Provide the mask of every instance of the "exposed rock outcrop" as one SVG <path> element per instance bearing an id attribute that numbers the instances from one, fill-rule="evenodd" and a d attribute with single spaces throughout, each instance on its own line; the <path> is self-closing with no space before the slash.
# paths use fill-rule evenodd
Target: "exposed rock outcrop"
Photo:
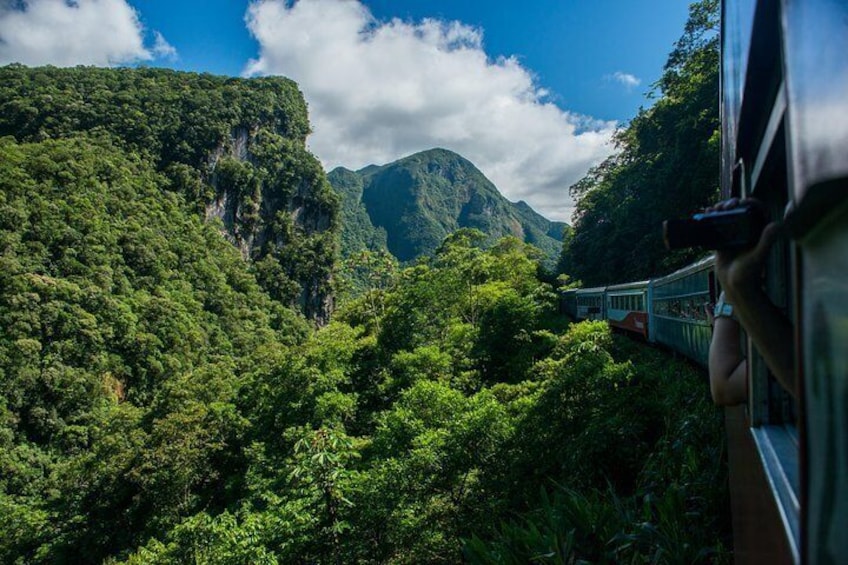
<path id="1" fill-rule="evenodd" d="M 281 77 L 242 79 L 160 69 L 34 68 L 14 65 L 0 68 L 5 92 L 27 92 L 37 104 L 23 107 L 0 98 L 0 135 L 12 135 L 21 142 L 78 136 L 107 137 L 111 143 L 152 165 L 164 189 L 182 194 L 184 202 L 211 221 L 221 221 L 226 236 L 253 265 L 260 283 L 280 302 L 298 307 L 305 315 L 320 324 L 328 319 L 331 302 L 331 279 L 337 227 L 337 200 L 317 159 L 305 149 L 309 126 L 306 103 L 295 82 Z"/>
<path id="2" fill-rule="evenodd" d="M 294 304 L 309 318 L 321 326 L 328 321 L 333 307 L 329 264 L 332 260 L 333 238 L 324 237 L 335 231 L 337 207 L 317 160 L 301 147 L 285 144 L 296 154 L 264 156 L 264 142 L 270 133 L 259 128 L 237 127 L 211 154 L 208 160 L 207 181 L 215 194 L 205 205 L 206 220 L 218 219 L 222 223 L 226 237 L 238 248 L 246 261 L 276 261 L 279 268 L 259 277 L 274 297 Z M 322 264 L 311 263 L 311 269 L 302 269 L 297 250 L 308 255 L 326 258 Z M 260 151 L 253 151 L 258 144 Z"/>

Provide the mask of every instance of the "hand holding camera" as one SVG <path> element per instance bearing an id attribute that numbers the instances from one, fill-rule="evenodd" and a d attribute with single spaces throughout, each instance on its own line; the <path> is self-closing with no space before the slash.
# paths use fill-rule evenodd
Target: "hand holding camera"
<path id="1" fill-rule="evenodd" d="M 752 247 L 757 243 L 766 224 L 766 217 L 761 205 L 758 201 L 750 199 L 744 200 L 734 198 L 719 203 L 686 219 L 665 220 L 663 227 L 665 244 L 668 249 L 700 247 L 705 249 L 728 250 L 739 250 Z"/>
<path id="2" fill-rule="evenodd" d="M 731 302 L 740 299 L 759 288 L 763 268 L 769 251 L 779 232 L 779 222 L 768 223 L 762 203 L 754 199 L 732 198 L 709 207 L 687 219 L 664 221 L 664 236 L 668 249 L 695 247 L 716 250 L 716 273 Z"/>

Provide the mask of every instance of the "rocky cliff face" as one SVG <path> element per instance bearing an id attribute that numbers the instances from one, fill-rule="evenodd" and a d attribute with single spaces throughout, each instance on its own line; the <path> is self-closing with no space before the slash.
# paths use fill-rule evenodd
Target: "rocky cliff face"
<path id="1" fill-rule="evenodd" d="M 327 320 L 332 302 L 331 281 L 337 226 L 337 200 L 317 159 L 305 149 L 309 126 L 305 102 L 294 81 L 277 77 L 242 79 L 156 69 L 34 68 L 12 65 L 0 68 L 0 135 L 13 135 L 19 142 L 78 136 L 108 137 L 117 147 L 152 164 L 166 189 L 182 194 L 188 207 L 195 208 L 210 221 L 220 221 L 226 237 L 237 246 L 246 260 L 252 261 L 260 282 L 276 300 L 298 307 L 306 316 L 320 324 Z M 19 98 L 23 92 L 34 105 Z"/>
<path id="2" fill-rule="evenodd" d="M 281 160 L 279 154 L 266 155 L 268 131 L 238 127 L 213 151 L 208 160 L 206 179 L 213 195 L 205 204 L 206 220 L 220 220 L 225 236 L 239 249 L 243 259 L 263 264 L 266 269 L 260 271 L 260 279 L 274 297 L 297 306 L 308 317 L 321 326 L 329 320 L 333 304 L 330 275 L 333 258 L 333 236 L 336 224 L 337 206 L 317 161 L 300 147 L 288 147 L 290 153 Z M 302 265 L 308 257 L 323 259 Z"/>
<path id="3" fill-rule="evenodd" d="M 216 167 L 221 159 L 232 159 L 243 163 L 248 161 L 248 152 L 249 134 L 246 128 L 236 128 L 227 142 L 222 142 L 210 156 L 208 160 L 207 175 L 207 182 L 213 187 L 215 196 L 205 206 L 205 215 L 207 220 L 219 219 L 225 228 L 224 232 L 226 236 L 240 251 L 243 258 L 247 259 L 251 258 L 251 252 L 255 238 L 255 233 L 244 234 L 237 227 L 245 223 L 245 211 L 240 209 L 238 196 L 228 186 L 221 186 L 220 178 L 215 173 Z"/>

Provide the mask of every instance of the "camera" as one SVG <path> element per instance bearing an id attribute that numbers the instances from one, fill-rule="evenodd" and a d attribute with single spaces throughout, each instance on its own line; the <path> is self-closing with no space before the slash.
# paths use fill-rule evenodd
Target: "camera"
<path id="1" fill-rule="evenodd" d="M 753 246 L 757 243 L 766 224 L 766 217 L 760 208 L 749 204 L 730 209 L 697 213 L 690 218 L 666 220 L 663 224 L 663 232 L 665 244 L 668 249 L 676 249 L 697 247 L 716 250 L 733 249 L 742 249 Z"/>

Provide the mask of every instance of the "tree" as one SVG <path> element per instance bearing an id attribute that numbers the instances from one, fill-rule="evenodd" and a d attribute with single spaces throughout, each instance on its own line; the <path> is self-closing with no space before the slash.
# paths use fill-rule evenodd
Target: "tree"
<path id="1" fill-rule="evenodd" d="M 662 240 L 661 224 L 664 219 L 683 216 L 714 201 L 718 194 L 719 148 L 717 0 L 703 0 L 692 5 L 684 34 L 669 57 L 663 75 L 654 86 L 660 96 L 652 108 L 642 110 L 616 137 L 619 153 L 609 158 L 569 190 L 577 203 L 576 219 L 571 236 L 564 245 L 558 269 L 590 286 L 648 278 L 680 267 L 697 258 L 697 251 L 666 252 Z"/>

